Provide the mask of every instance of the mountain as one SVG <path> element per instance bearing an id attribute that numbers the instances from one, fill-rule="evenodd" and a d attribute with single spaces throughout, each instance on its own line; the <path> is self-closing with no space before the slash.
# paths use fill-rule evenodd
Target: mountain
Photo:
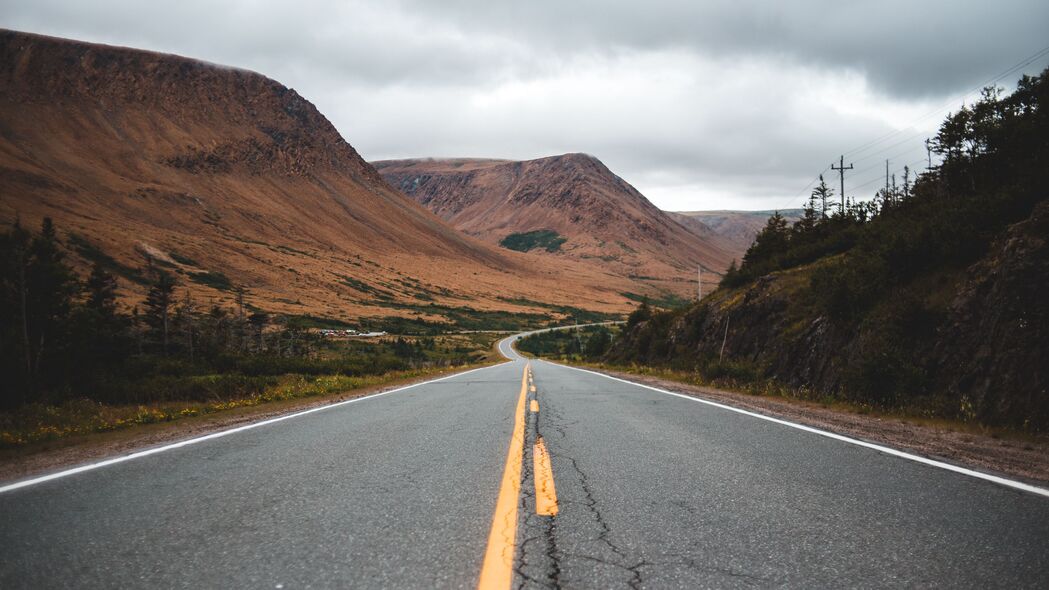
<path id="1" fill-rule="evenodd" d="M 372 162 L 384 179 L 465 233 L 505 248 L 536 251 L 552 258 L 582 261 L 613 276 L 629 277 L 635 284 L 631 293 L 671 298 L 686 297 L 694 293 L 697 263 L 712 271 L 706 278 L 714 283 L 732 259 L 731 255 L 713 236 L 704 238 L 685 229 L 592 155 L 567 154 L 526 161 L 479 159 L 415 159 Z"/>
<path id="2" fill-rule="evenodd" d="M 677 221 L 698 235 L 703 236 L 713 235 L 721 239 L 725 247 L 737 261 L 742 260 L 743 255 L 752 243 L 757 235 L 775 211 L 742 211 L 719 210 L 711 211 L 674 212 L 669 214 Z M 778 212 L 789 222 L 798 221 L 804 212 L 800 209 L 786 209 Z"/>
<path id="3" fill-rule="evenodd" d="M 546 264 L 542 258 L 491 247 L 452 228 L 396 190 L 392 189 L 309 101 L 280 83 L 255 73 L 175 56 L 0 30 L 0 222 L 18 220 L 35 229 L 43 217 L 51 217 L 82 272 L 90 261 L 100 261 L 120 276 L 121 292 L 130 303 L 142 299 L 150 269 L 165 268 L 205 301 L 231 304 L 235 289 L 244 288 L 248 304 L 271 311 L 355 320 L 362 317 L 398 315 L 438 321 L 451 307 L 531 312 L 582 300 L 587 308 L 616 312 L 627 308 L 621 284 L 583 267 Z"/>

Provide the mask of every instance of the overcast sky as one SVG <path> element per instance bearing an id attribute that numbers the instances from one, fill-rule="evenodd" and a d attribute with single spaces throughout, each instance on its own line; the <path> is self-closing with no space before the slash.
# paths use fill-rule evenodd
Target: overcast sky
<path id="1" fill-rule="evenodd" d="M 568 152 L 592 153 L 665 210 L 786 208 L 801 205 L 809 182 L 843 152 L 856 168 L 846 179 L 846 191 L 867 198 L 882 181 L 886 157 L 895 169 L 925 162 L 923 139 L 973 90 L 1049 46 L 1049 2 L 1042 0 L 957 1 L 941 0 L 822 1 L 648 0 L 643 2 L 450 0 L 249 2 L 105 0 L 0 0 L 0 27 L 168 52 L 258 71 L 296 89 L 315 104 L 366 159 L 467 156 L 525 159 Z M 1001 80 L 1009 88 L 1021 72 L 1039 73 L 1049 62 L 1048 52 Z M 856 149 L 893 131 L 898 133 L 866 149 Z"/>

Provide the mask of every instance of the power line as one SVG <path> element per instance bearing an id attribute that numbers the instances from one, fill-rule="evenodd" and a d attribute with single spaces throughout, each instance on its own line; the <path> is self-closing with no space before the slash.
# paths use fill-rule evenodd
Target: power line
<path id="1" fill-rule="evenodd" d="M 830 170 L 831 166 L 830 165 L 826 167 L 814 178 L 800 191 L 790 199 L 787 203 L 788 206 L 783 208 L 785 209 L 796 202 L 798 198 L 811 189 L 815 184 L 826 172 Z"/>
<path id="2" fill-rule="evenodd" d="M 853 187 L 854 193 L 859 190 L 868 186 L 876 181 L 882 180 L 884 177 L 882 173 L 879 173 L 879 175 L 859 185 Z M 918 164 L 925 162 L 925 158 L 923 158 L 896 169 L 892 170 L 892 174 L 903 172 L 905 168 L 909 168 L 913 170 L 913 167 Z"/>
<path id="3" fill-rule="evenodd" d="M 914 125 L 932 116 L 940 114 L 954 104 L 992 84 L 993 84 L 1044 57 L 1049 55 L 1049 46 L 1046 46 L 1000 73 L 961 95 L 951 99 L 935 109 L 916 119 L 904 127 L 885 134 L 843 153 L 840 158 L 843 166 L 844 155 L 854 156 L 874 147 L 899 135 L 913 129 Z M 895 143 L 878 151 L 853 161 L 848 169 L 856 162 L 862 162 L 885 152 L 925 134 L 925 131 L 918 131 Z M 799 197 L 811 188 L 821 176 L 829 170 L 835 169 L 833 164 L 824 169 L 800 191 L 788 201 L 787 206 L 795 203 Z M 881 178 L 877 177 L 854 189 L 862 188 Z M 893 158 L 910 152 L 914 149 L 910 149 L 897 153 Z M 931 160 L 931 152 L 926 159 L 908 166 Z M 842 190 L 842 199 L 844 199 L 844 190 Z M 928 150 L 928 144 L 923 146 Z M 843 173 L 841 171 L 843 188 Z M 871 169 L 867 168 L 856 172 Z"/>
<path id="4" fill-rule="evenodd" d="M 846 151 L 845 155 L 854 156 L 911 128 L 916 124 L 930 117 L 940 113 L 945 109 L 974 93 L 980 91 L 987 86 L 996 82 L 1020 69 L 1049 54 L 1049 46 L 1046 46 L 996 76 L 991 78 L 959 96 L 956 96 L 935 109 L 909 123 L 903 128 L 892 131 L 850 150 Z"/>

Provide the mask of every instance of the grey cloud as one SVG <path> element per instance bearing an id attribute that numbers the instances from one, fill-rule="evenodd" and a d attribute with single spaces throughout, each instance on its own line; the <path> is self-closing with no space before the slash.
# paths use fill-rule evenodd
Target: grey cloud
<path id="1" fill-rule="evenodd" d="M 906 113 L 942 103 L 1049 43 L 1049 2 L 1029 0 L 976 3 L 889 0 L 877 3 L 819 0 L 785 2 L 695 1 L 608 2 L 595 0 L 510 2 L 466 0 L 379 2 L 328 0 L 158 3 L 127 0 L 0 0 L 0 26 L 42 33 L 174 53 L 257 71 L 295 88 L 314 103 L 366 157 L 459 156 L 530 158 L 572 151 L 591 152 L 650 197 L 673 192 L 678 196 L 659 205 L 702 208 L 686 201 L 688 190 L 721 194 L 737 208 L 767 208 L 796 194 L 837 153 L 893 130 Z M 857 163 L 857 183 L 886 157 L 902 163 L 920 153 L 920 138 Z M 851 110 L 837 108 L 852 100 L 868 103 Z"/>
<path id="2" fill-rule="evenodd" d="M 452 0 L 435 4 L 417 0 L 412 5 L 438 19 L 455 17 L 466 31 L 497 31 L 514 38 L 526 37 L 554 45 L 565 51 L 623 46 L 643 49 L 685 47 L 711 55 L 746 55 L 789 56 L 799 61 L 859 70 L 884 92 L 906 96 L 943 95 L 963 90 L 1049 44 L 1049 3 L 1039 0 L 1003 0 L 996 2 L 959 2 L 952 0 L 857 2 L 835 0 L 771 1 L 710 0 L 702 1 L 651 0 L 643 3 L 611 3 L 600 0 L 540 0 L 524 3 L 500 3 L 483 0 Z"/>

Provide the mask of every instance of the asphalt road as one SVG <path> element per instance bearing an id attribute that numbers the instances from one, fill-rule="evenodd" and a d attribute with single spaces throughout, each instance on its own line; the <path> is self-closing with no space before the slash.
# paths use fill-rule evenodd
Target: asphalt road
<path id="1" fill-rule="evenodd" d="M 757 418 L 545 362 L 531 362 L 534 391 L 521 385 L 526 363 L 502 343 L 510 362 L 41 482 L 0 492 L 0 588 L 186 587 L 317 588 L 340 587 L 476 587 L 494 531 L 510 524 L 514 586 L 586 588 L 807 587 L 1049 587 L 1049 498 Z M 536 515 L 535 444 L 543 439 L 556 488 L 556 516 Z M 514 450 L 511 437 L 519 420 L 524 426 L 524 444 L 519 446 L 515 521 L 501 521 L 496 507 Z M 525 397 L 539 406 L 515 416 Z"/>

